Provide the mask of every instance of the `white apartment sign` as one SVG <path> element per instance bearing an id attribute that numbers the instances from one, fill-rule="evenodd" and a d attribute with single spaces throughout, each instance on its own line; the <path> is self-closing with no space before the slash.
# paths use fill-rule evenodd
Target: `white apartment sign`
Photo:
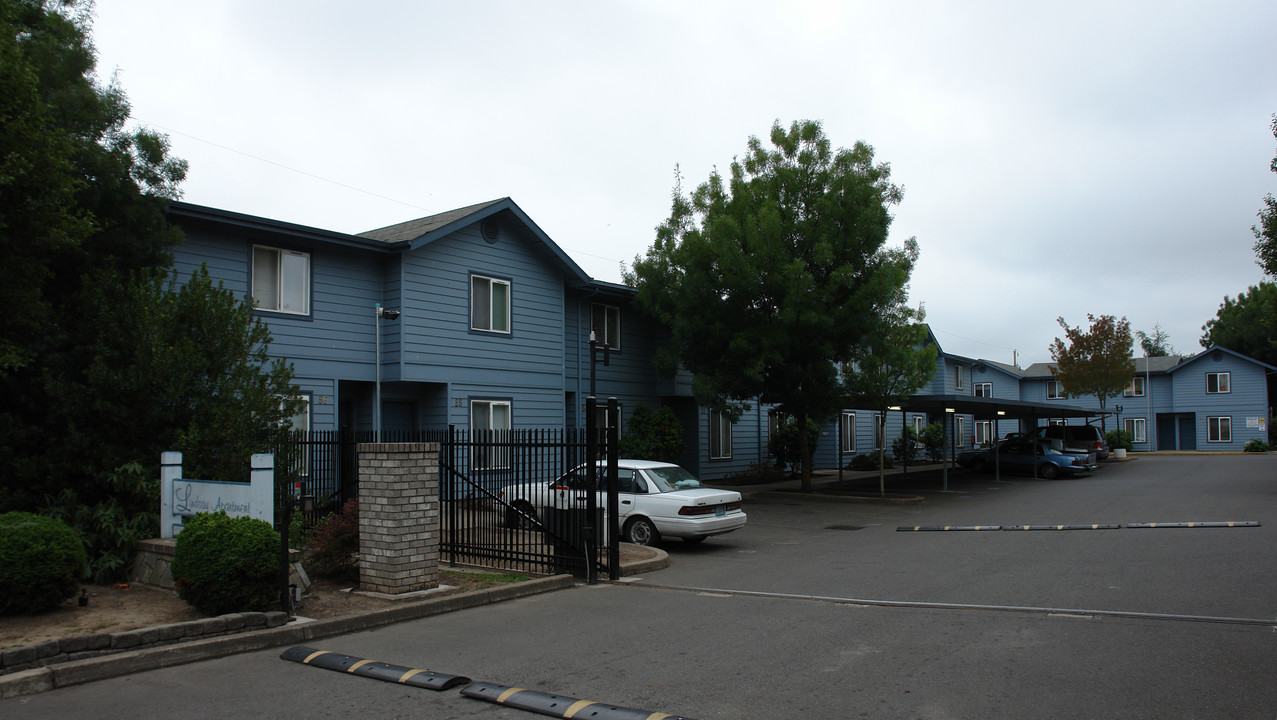
<path id="1" fill-rule="evenodd" d="M 249 483 L 209 481 L 182 478 L 182 455 L 178 452 L 164 452 L 161 458 L 161 537 L 172 538 L 181 531 L 184 519 L 200 513 L 224 512 L 231 517 L 250 517 L 273 523 L 274 504 L 273 454 L 255 454 L 251 456 L 251 474 Z"/>

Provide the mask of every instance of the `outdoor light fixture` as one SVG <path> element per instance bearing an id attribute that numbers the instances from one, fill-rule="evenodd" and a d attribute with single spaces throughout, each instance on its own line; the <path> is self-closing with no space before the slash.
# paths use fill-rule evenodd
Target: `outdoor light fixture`
<path id="1" fill-rule="evenodd" d="M 998 416 L 1005 416 L 1005 411 L 998 410 L 997 413 Z"/>
<path id="2" fill-rule="evenodd" d="M 380 303 L 376 303 L 375 307 L 376 383 L 374 414 L 374 442 L 381 442 L 381 382 L 382 376 L 381 353 L 381 342 L 380 323 L 383 319 L 389 321 L 398 319 L 401 311 L 395 310 L 385 310 Z"/>
<path id="3" fill-rule="evenodd" d="M 954 413 L 956 412 L 954 408 L 945 408 L 945 412 L 948 413 Z"/>
<path id="4" fill-rule="evenodd" d="M 901 406 L 889 406 L 887 409 L 890 411 L 897 411 L 901 410 Z"/>

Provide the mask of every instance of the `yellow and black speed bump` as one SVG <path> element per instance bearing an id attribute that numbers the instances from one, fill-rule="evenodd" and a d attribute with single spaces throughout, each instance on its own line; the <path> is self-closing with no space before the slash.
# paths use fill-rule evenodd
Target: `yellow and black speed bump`
<path id="1" fill-rule="evenodd" d="M 1127 525 L 1128 528 L 1137 529 L 1160 528 L 1223 528 L 1246 527 L 1259 527 L 1261 522 L 1255 521 L 1226 521 L 1224 522 L 1183 522 L 1161 523 L 1136 523 Z"/>
<path id="2" fill-rule="evenodd" d="M 287 650 L 281 655 L 282 659 L 329 670 L 348 673 L 369 678 L 438 691 L 443 691 L 471 682 L 468 678 L 362 659 L 357 657 L 313 649 L 305 646 L 297 646 Z"/>
<path id="3" fill-rule="evenodd" d="M 1070 525 L 1024 525 L 1004 526 L 1003 530 L 1016 531 L 1020 530 L 1027 531 L 1042 531 L 1057 530 L 1061 531 L 1072 530 L 1091 530 L 1122 529 L 1120 524 L 1074 524 Z"/>
<path id="4" fill-rule="evenodd" d="M 544 715 L 560 718 L 575 718 L 595 720 L 689 720 L 680 716 L 657 712 L 620 707 L 536 691 L 485 682 L 474 682 L 462 689 L 461 693 L 465 696 Z"/>
<path id="5" fill-rule="evenodd" d="M 932 532 L 955 531 L 997 531 L 1002 529 L 1002 525 L 969 525 L 963 526 L 901 526 L 897 527 L 897 532 Z"/>

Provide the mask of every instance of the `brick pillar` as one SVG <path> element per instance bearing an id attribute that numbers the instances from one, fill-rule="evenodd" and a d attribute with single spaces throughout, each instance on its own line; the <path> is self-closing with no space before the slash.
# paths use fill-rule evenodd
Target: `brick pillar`
<path id="1" fill-rule="evenodd" d="M 398 595 L 437 587 L 439 576 L 439 443 L 365 443 L 357 446 L 360 513 L 360 590 Z"/>

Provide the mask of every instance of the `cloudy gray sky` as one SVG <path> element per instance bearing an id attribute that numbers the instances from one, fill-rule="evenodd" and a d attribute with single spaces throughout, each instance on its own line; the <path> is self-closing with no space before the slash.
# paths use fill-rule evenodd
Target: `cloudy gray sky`
<path id="1" fill-rule="evenodd" d="M 1264 194 L 1277 191 L 1277 177 L 1267 168 L 1277 149 L 1269 126 L 1277 105 L 1277 4 L 1273 0 L 1037 2 L 835 2 L 831 0 L 652 2 L 448 2 L 292 0 L 98 0 L 94 35 L 103 78 L 116 71 L 138 121 L 170 134 L 175 154 L 190 161 L 185 201 L 350 233 L 509 195 L 593 277 L 617 282 L 622 264 L 645 252 L 668 209 L 676 165 L 690 188 L 743 152 L 749 135 L 765 136 L 774 120 L 817 119 L 837 147 L 867 141 L 906 191 L 892 227 L 893 245 L 914 235 L 922 251 L 910 288 L 947 352 L 1022 364 L 1049 359 L 1048 344 L 1062 334 L 1055 317 L 1084 326 L 1087 313 L 1126 316 L 1136 330 L 1161 325 L 1177 350 L 1191 351 L 1222 300 L 1261 280 L 1250 230 Z"/>

